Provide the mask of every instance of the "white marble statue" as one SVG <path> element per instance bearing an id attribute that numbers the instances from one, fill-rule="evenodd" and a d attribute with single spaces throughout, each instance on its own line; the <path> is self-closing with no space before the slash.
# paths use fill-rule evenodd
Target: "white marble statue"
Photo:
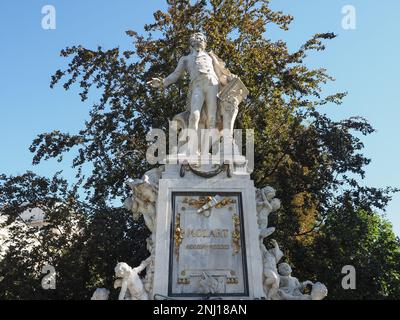
<path id="1" fill-rule="evenodd" d="M 93 294 L 91 298 L 91 300 L 108 300 L 109 298 L 110 291 L 108 289 L 102 288 L 97 288 Z"/>
<path id="2" fill-rule="evenodd" d="M 297 278 L 292 276 L 292 270 L 289 264 L 285 263 L 281 263 L 278 267 L 280 278 L 280 282 L 279 295 L 282 300 L 320 300 L 324 299 L 327 295 L 327 289 L 325 285 L 318 282 L 314 284 L 313 282 L 309 281 L 300 282 Z M 312 286 L 311 295 L 304 294 L 304 291 L 308 284 Z"/>
<path id="3" fill-rule="evenodd" d="M 279 291 L 292 296 L 299 296 L 303 295 L 303 291 L 308 283 L 308 281 L 302 283 L 301 284 L 297 278 L 292 276 L 292 270 L 289 264 L 285 263 L 281 263 L 278 267 L 278 270 L 280 278 L 280 286 Z"/>
<path id="4" fill-rule="evenodd" d="M 128 264 L 122 262 L 117 264 L 115 268 L 115 275 L 117 279 L 114 284 L 114 289 L 121 288 L 119 296 L 119 300 L 148 300 L 149 298 L 141 279 L 140 280 L 139 273 L 142 272 L 147 266 L 149 260 L 144 260 L 139 266 L 135 268 L 131 268 Z"/>
<path id="5" fill-rule="evenodd" d="M 155 232 L 156 205 L 158 194 L 158 183 L 165 168 L 164 166 L 161 166 L 147 171 L 141 179 L 130 180 L 125 183 L 132 189 L 133 195 L 124 201 L 124 207 L 133 213 L 133 217 L 135 220 L 139 219 L 140 215 L 143 215 L 145 223 L 149 230 L 153 233 Z"/>
<path id="6" fill-rule="evenodd" d="M 189 73 L 191 81 L 191 90 L 190 107 L 189 128 L 198 130 L 201 112 L 204 104 L 206 105 L 207 115 L 207 121 L 206 128 L 216 128 L 217 96 L 219 92 L 220 84 L 225 85 L 232 77 L 231 73 L 225 68 L 223 63 L 214 53 L 206 51 L 206 38 L 204 34 L 200 33 L 194 33 L 190 39 L 190 54 L 181 58 L 174 72 L 164 79 L 154 78 L 148 83 L 154 87 L 167 87 L 175 82 L 182 77 L 185 71 Z"/>
<path id="7" fill-rule="evenodd" d="M 158 194 L 158 187 L 161 176 L 166 167 L 162 166 L 147 171 L 141 179 L 131 180 L 126 183 L 132 188 L 133 195 L 125 200 L 124 206 L 127 210 L 131 211 L 135 220 L 137 220 L 142 214 L 146 225 L 152 234 L 147 239 L 147 249 L 150 255 L 146 261 L 146 274 L 143 280 L 143 285 L 145 290 L 149 296 L 152 296 L 154 272 L 155 242 L 156 205 Z"/>
<path id="8" fill-rule="evenodd" d="M 239 276 L 243 260 L 237 252 L 220 251 L 215 255 L 211 255 L 206 245 L 195 255 L 183 241 L 195 241 L 189 237 L 183 238 L 183 230 L 188 231 L 187 225 L 194 228 L 204 227 L 200 221 L 207 220 L 208 229 L 213 230 L 223 223 L 209 214 L 211 207 L 219 210 L 234 228 L 229 239 L 222 238 L 213 240 L 228 241 L 228 248 L 242 244 L 251 255 L 247 257 L 252 265 L 248 273 L 248 282 L 252 298 L 265 297 L 269 300 L 320 300 L 326 297 L 327 289 L 322 283 L 302 282 L 291 275 L 292 271 L 288 264 L 280 262 L 284 254 L 275 240 L 271 240 L 273 248 L 267 248 L 264 243 L 265 239 L 275 232 L 275 228 L 269 225 L 269 215 L 282 207 L 274 189 L 268 186 L 255 191 L 254 184 L 246 170 L 238 170 L 246 166 L 246 161 L 234 140 L 233 131 L 240 105 L 249 93 L 242 81 L 225 67 L 225 63 L 213 53 L 206 50 L 206 37 L 201 33 L 194 33 L 190 38 L 190 53 L 180 58 L 175 70 L 165 78 L 153 78 L 147 84 L 154 88 L 166 88 L 179 80 L 186 71 L 191 76 L 186 111 L 174 116 L 172 129 L 178 137 L 176 148 L 167 158 L 166 165 L 149 171 L 140 179 L 127 182 L 134 194 L 124 202 L 125 208 L 131 211 L 135 220 L 143 215 L 146 226 L 153 233 L 146 240 L 150 256 L 136 268 L 131 268 L 125 263 L 119 263 L 115 269 L 117 279 L 114 286 L 121 289 L 118 299 L 147 300 L 157 294 L 176 298 L 180 293 L 207 294 L 217 295 L 225 292 L 242 294 L 245 283 Z M 174 192 L 204 192 L 213 189 L 210 200 L 197 206 L 193 215 L 183 200 L 172 203 Z M 219 192 L 231 192 L 232 188 L 240 191 L 243 196 L 243 218 L 234 213 L 234 206 L 224 207 Z M 223 144 L 223 156 L 229 155 L 222 163 L 207 164 L 201 161 L 209 156 L 210 148 L 214 154 Z M 212 129 L 211 137 L 201 135 L 201 129 Z M 229 276 L 221 276 L 221 264 L 227 268 Z M 197 142 L 201 138 L 212 139 L 211 149 L 209 141 L 202 140 L 200 146 L 190 142 Z M 245 219 L 246 233 L 241 233 L 241 219 Z M 145 270 L 146 274 L 143 281 L 138 274 Z M 194 159 L 201 159 L 197 165 L 189 162 Z M 191 278 L 189 270 L 196 270 L 196 275 Z M 304 289 L 312 285 L 310 294 Z M 224 169 L 227 173 L 226 177 L 220 174 Z M 170 270 L 177 272 L 171 278 Z M 174 155 L 178 161 L 174 164 Z M 229 160 L 231 154 L 233 162 Z"/>
<path id="9" fill-rule="evenodd" d="M 265 245 L 261 243 L 261 249 L 263 261 L 263 283 L 264 291 L 268 299 L 272 299 L 276 297 L 280 284 L 280 279 L 277 268 L 277 265 L 283 256 L 283 252 L 281 251 L 277 242 L 272 239 L 271 241 L 274 246 L 272 249 L 266 249 Z"/>
<path id="10" fill-rule="evenodd" d="M 142 215 L 143 215 L 145 223 L 148 228 L 151 232 L 154 232 L 155 226 L 156 212 L 157 190 L 149 181 L 147 177 L 147 181 L 142 179 L 138 179 L 131 181 L 126 182 L 133 191 L 133 195 L 124 201 L 124 207 L 132 212 L 135 220 L 136 220 Z"/>
<path id="11" fill-rule="evenodd" d="M 197 132 L 201 129 L 216 129 L 221 130 L 225 128 L 232 131 L 237 114 L 239 104 L 249 93 L 247 89 L 240 80 L 225 67 L 225 63 L 212 52 L 206 52 L 207 41 L 205 35 L 201 33 L 194 33 L 190 39 L 190 54 L 181 58 L 175 70 L 166 79 L 154 78 L 147 83 L 154 88 L 166 87 L 178 81 L 186 71 L 190 75 L 191 83 L 187 106 L 187 111 L 177 115 L 173 120 L 177 122 L 178 126 L 177 130 L 184 129 L 191 129 Z M 183 143 L 178 148 L 180 153 L 199 154 L 198 146 Z M 232 81 L 231 90 L 222 90 Z M 204 151 L 208 154 L 208 149 Z"/>
<path id="12" fill-rule="evenodd" d="M 278 244 L 275 240 L 271 240 L 274 247 L 268 250 L 264 244 L 264 239 L 272 234 L 276 229 L 268 225 L 269 214 L 281 208 L 281 203 L 279 199 L 275 198 L 277 192 L 272 187 L 267 186 L 256 191 L 256 204 L 259 230 L 260 234 L 260 248 L 263 260 L 263 283 L 264 289 L 267 299 L 280 300 L 323 300 L 327 295 L 327 290 L 324 284 L 318 282 L 314 284 L 310 281 L 301 282 L 291 275 L 292 270 L 289 264 L 285 263 L 278 264 L 283 257 L 283 253 L 280 249 Z M 312 286 L 311 294 L 304 294 L 304 290 L 308 284 Z"/>
<path id="13" fill-rule="evenodd" d="M 268 220 L 270 213 L 274 212 L 280 208 L 281 204 L 279 199 L 275 198 L 276 192 L 272 187 L 268 186 L 263 188 L 256 191 L 256 202 L 257 208 L 258 222 L 260 230 L 260 237 L 262 241 L 276 230 L 274 227 L 268 227 Z"/>

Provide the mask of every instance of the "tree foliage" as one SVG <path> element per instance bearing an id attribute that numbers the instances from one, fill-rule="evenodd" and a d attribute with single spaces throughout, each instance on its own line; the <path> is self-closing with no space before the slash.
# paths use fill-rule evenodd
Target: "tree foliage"
<path id="1" fill-rule="evenodd" d="M 328 217 L 314 238 L 311 244 L 307 245 L 300 243 L 292 249 L 293 259 L 297 261 L 302 261 L 300 268 L 305 277 L 326 283 L 329 289 L 329 298 L 353 300 L 362 299 L 398 299 L 400 295 L 400 240 L 393 232 L 391 224 L 377 214 L 372 214 L 362 210 L 342 210 L 332 212 Z M 342 273 L 343 266 L 353 266 L 355 270 L 355 290 L 344 290 L 342 286 L 342 280 L 347 273 Z M 319 278 L 315 279 L 317 273 Z"/>
<path id="2" fill-rule="evenodd" d="M 144 26 L 144 32 L 130 30 L 125 33 L 132 39 L 132 48 L 124 51 L 117 47 L 105 50 L 72 46 L 61 51 L 61 55 L 70 61 L 65 69 L 56 71 L 51 82 L 51 87 L 61 83 L 66 90 L 79 85 L 81 100 L 86 102 L 91 91 L 100 92 L 99 99 L 90 109 L 90 118 L 79 132 L 72 134 L 57 131 L 39 134 L 30 147 L 34 164 L 53 158 L 61 160 L 65 153 L 72 152 L 76 155 L 72 164 L 77 173 L 77 183 L 68 191 L 65 181 L 49 180 L 29 174 L 19 177 L 5 177 L 0 189 L 1 199 L 9 213 L 17 212 L 19 204 L 27 203 L 53 209 L 55 202 L 63 204 L 70 214 L 78 215 L 84 227 L 81 235 L 66 246 L 66 254 L 58 258 L 70 275 L 77 275 L 69 280 L 75 283 L 72 288 L 66 289 L 65 298 L 87 297 L 89 291 L 100 283 L 109 284 L 112 267 L 118 259 L 136 262 L 145 256 L 143 241 L 143 223 L 134 224 L 126 211 L 110 207 L 110 203 L 127 196 L 129 192 L 124 183 L 127 179 L 139 177 L 150 167 L 145 160 L 147 145 L 145 135 L 152 128 L 168 129 L 168 120 L 184 109 L 188 85 L 187 78 L 163 91 L 150 88 L 145 83 L 154 77 L 163 77 L 171 72 L 181 56 L 187 54 L 189 37 L 195 30 L 207 34 L 209 46 L 248 87 L 250 94 L 241 106 L 236 126 L 245 129 L 255 129 L 255 169 L 252 177 L 258 187 L 268 184 L 276 188 L 283 205 L 281 210 L 271 218 L 271 223 L 277 227 L 276 238 L 285 245 L 286 254 L 295 266 L 299 278 L 308 275 L 309 266 L 304 261 L 331 246 L 338 245 L 337 250 L 342 250 L 344 237 L 352 237 L 351 245 L 347 250 L 358 256 L 362 254 L 357 248 L 363 237 L 358 233 L 335 229 L 331 223 L 338 223 L 338 227 L 358 228 L 360 221 L 379 229 L 374 233 L 390 238 L 389 227 L 376 219 L 375 209 L 384 209 L 390 198 L 390 187 L 384 190 L 360 185 L 358 181 L 365 176 L 365 167 L 371 161 L 362 154 L 363 144 L 359 137 L 373 133 L 375 129 L 361 116 L 335 122 L 322 112 L 327 104 L 341 105 L 346 93 L 323 96 L 323 85 L 334 79 L 323 68 L 310 69 L 305 61 L 310 52 L 325 50 L 325 43 L 336 36 L 331 32 L 317 33 L 297 50 L 290 52 L 284 40 L 272 41 L 267 37 L 272 26 L 288 31 L 294 17 L 271 9 L 267 0 L 195 0 L 168 1 L 167 10 L 154 12 L 154 21 Z M 344 218 L 337 212 L 363 213 L 358 219 L 350 219 L 345 226 L 340 226 Z M 14 254 L 6 262 L 30 260 L 29 266 L 35 265 L 32 257 Z M 322 279 L 327 266 L 323 258 L 313 274 Z M 66 222 L 65 217 L 57 211 L 53 215 L 58 217 L 54 224 Z M 84 199 L 71 203 L 69 199 L 77 199 L 78 189 L 83 189 Z M 371 293 L 370 297 L 382 297 L 384 289 Z M 339 279 L 338 267 L 328 269 L 336 274 L 330 279 Z M 338 288 L 330 297 L 339 298 L 343 296 Z M 394 272 L 398 266 L 386 263 L 385 267 Z M 33 189 L 40 182 L 47 185 L 44 189 Z M 339 240 L 335 242 L 327 241 L 333 233 Z M 14 293 L 7 293 L 9 297 L 19 297 Z M 27 197 L 19 197 L 15 190 Z M 62 195 L 56 195 L 57 190 L 62 190 Z M 51 247 L 56 251 L 58 242 Z M 52 185 L 54 191 L 46 192 Z M 381 280 L 389 286 L 389 280 Z"/>

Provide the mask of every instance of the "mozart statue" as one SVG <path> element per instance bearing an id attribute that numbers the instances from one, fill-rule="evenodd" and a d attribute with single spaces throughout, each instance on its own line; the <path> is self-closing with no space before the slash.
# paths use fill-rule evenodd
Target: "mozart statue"
<path id="1" fill-rule="evenodd" d="M 224 62 L 220 59 L 212 52 L 206 52 L 206 38 L 204 34 L 200 33 L 195 33 L 190 38 L 190 42 L 191 54 L 181 57 L 175 70 L 165 79 L 155 78 L 148 82 L 149 85 L 155 88 L 167 87 L 176 82 L 187 72 L 190 76 L 191 81 L 190 90 L 187 107 L 188 111 L 175 116 L 174 120 L 178 121 L 179 129 L 191 129 L 197 132 L 201 129 L 223 129 L 221 110 L 218 110 L 218 100 L 221 89 L 229 83 L 236 79 L 241 81 L 226 68 Z M 247 89 L 243 85 L 244 89 L 238 93 L 244 96 L 234 101 L 238 105 L 248 93 Z M 229 125 L 232 129 L 234 125 Z"/>

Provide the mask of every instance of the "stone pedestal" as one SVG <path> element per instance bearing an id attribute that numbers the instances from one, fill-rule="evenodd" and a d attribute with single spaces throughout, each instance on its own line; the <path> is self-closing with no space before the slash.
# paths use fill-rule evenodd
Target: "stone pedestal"
<path id="1" fill-rule="evenodd" d="M 217 176 L 204 178 L 182 164 L 168 164 L 159 182 L 157 206 L 154 277 L 153 286 L 153 294 L 179 299 L 200 299 L 206 297 L 217 297 L 225 299 L 254 299 L 264 297 L 262 273 L 262 258 L 260 250 L 259 231 L 255 201 L 255 190 L 254 185 L 248 174 L 232 166 L 232 171 L 215 169 L 211 164 L 207 172 L 213 172 Z M 201 165 L 197 169 L 201 172 L 206 166 Z"/>

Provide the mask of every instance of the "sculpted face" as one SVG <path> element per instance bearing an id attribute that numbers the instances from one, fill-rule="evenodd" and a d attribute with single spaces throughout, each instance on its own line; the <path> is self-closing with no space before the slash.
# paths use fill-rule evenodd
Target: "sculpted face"
<path id="1" fill-rule="evenodd" d="M 285 263 L 281 263 L 278 268 L 279 273 L 283 276 L 287 276 L 291 275 L 292 271 L 292 270 L 289 264 Z"/>
<path id="2" fill-rule="evenodd" d="M 200 33 L 196 33 L 192 35 L 190 39 L 190 45 L 193 49 L 198 50 L 205 50 L 206 48 L 206 38 L 204 34 Z"/>
<path id="3" fill-rule="evenodd" d="M 265 194 L 266 198 L 270 201 L 275 197 L 276 193 L 275 189 L 271 188 L 273 187 L 267 186 L 263 188 L 262 187 L 261 192 L 263 192 Z"/>
<path id="4" fill-rule="evenodd" d="M 124 278 L 124 277 L 127 273 L 129 270 L 129 266 L 125 263 L 118 263 L 116 267 L 115 268 L 115 274 L 117 278 Z"/>

